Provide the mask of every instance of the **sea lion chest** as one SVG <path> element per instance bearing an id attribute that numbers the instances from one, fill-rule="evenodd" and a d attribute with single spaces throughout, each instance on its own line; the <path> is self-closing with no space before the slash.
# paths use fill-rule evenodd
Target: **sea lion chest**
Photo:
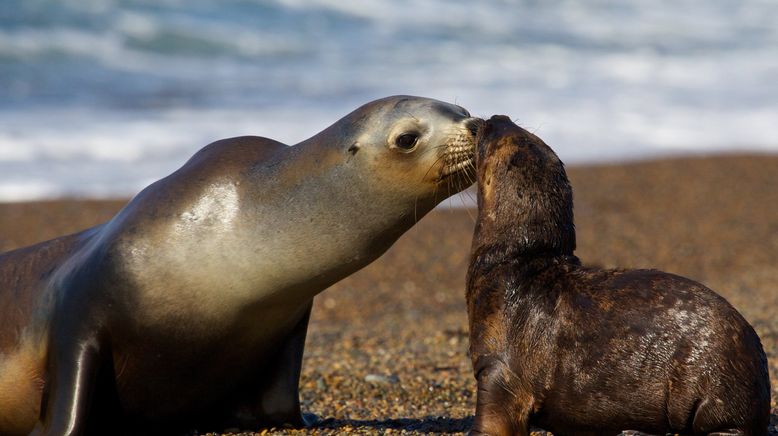
<path id="1" fill-rule="evenodd" d="M 306 313 L 314 295 L 382 253 L 380 233 L 356 221 L 362 217 L 381 223 L 366 212 L 361 215 L 350 208 L 324 207 L 319 199 L 324 191 L 329 202 L 343 197 L 327 189 L 329 182 L 324 177 L 281 180 L 268 176 L 269 185 L 259 198 L 242 190 L 243 186 L 232 181 L 212 182 L 202 190 L 200 195 L 172 211 L 170 207 L 157 211 L 145 206 L 143 215 L 129 211 L 118 216 L 115 223 L 108 223 L 94 244 L 103 255 L 86 257 L 103 259 L 93 267 L 101 270 L 102 284 L 94 291 L 115 300 L 98 306 L 115 311 L 107 317 L 115 347 L 114 356 L 118 385 L 142 409 L 145 400 L 158 402 L 160 395 L 187 398 L 215 395 L 217 390 L 231 391 L 224 380 L 229 379 L 231 385 L 245 383 L 276 355 L 289 333 Z M 282 182 L 290 185 L 282 187 L 288 195 L 277 195 L 275 185 Z"/>

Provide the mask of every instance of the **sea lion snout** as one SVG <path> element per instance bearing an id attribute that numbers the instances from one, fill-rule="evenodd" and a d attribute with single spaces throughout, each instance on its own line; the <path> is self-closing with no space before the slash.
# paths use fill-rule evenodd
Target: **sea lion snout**
<path id="1" fill-rule="evenodd" d="M 438 161 L 442 163 L 439 173 L 434 181 L 439 184 L 449 184 L 452 176 L 463 180 L 455 182 L 458 186 L 457 191 L 461 190 L 473 183 L 472 182 L 470 169 L 474 166 L 476 150 L 476 139 L 478 131 L 483 122 L 482 118 L 468 117 L 457 121 L 450 133 L 448 139 L 443 146 L 439 150 L 442 156 Z"/>
<path id="2" fill-rule="evenodd" d="M 505 115 L 494 115 L 484 122 L 484 133 L 494 132 L 498 129 L 502 128 L 517 127 L 515 123 L 512 120 L 512 119 Z"/>
<path id="3" fill-rule="evenodd" d="M 541 139 L 529 131 L 516 124 L 508 117 L 504 115 L 494 115 L 479 128 L 476 140 L 476 166 L 501 167 L 505 170 L 518 168 L 518 173 L 534 172 L 534 166 L 525 164 L 528 159 L 548 168 L 556 173 L 563 165 L 554 151 Z M 491 173 L 492 171 L 480 170 L 481 174 Z"/>
<path id="4" fill-rule="evenodd" d="M 508 132 L 515 130 L 511 136 L 514 137 L 526 132 L 512 121 L 510 118 L 504 115 L 494 115 L 489 119 L 481 122 L 478 128 L 476 136 L 476 162 L 480 163 L 488 156 L 494 153 L 494 149 L 500 148 L 510 142 L 497 139 L 508 136 Z"/>
<path id="5" fill-rule="evenodd" d="M 523 158 L 524 153 L 521 146 L 532 144 L 531 134 L 517 125 L 508 117 L 504 115 L 494 115 L 489 119 L 482 122 L 477 131 L 475 160 L 477 171 L 478 182 L 489 186 L 489 180 L 494 176 L 503 177 L 510 166 L 519 163 Z"/>

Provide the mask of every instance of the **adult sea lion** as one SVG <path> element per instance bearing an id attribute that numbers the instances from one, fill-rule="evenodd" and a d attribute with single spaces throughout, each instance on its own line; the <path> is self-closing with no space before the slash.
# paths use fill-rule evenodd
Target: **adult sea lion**
<path id="1" fill-rule="evenodd" d="M 767 434 L 770 405 L 770 389 L 766 357 L 754 328 L 725 300 L 702 284 L 655 270 L 606 270 L 583 267 L 573 253 L 575 248 L 572 193 L 562 162 L 542 140 L 512 123 L 506 116 L 494 116 L 479 130 L 477 142 L 478 214 L 468 275 L 467 299 L 470 328 L 470 351 L 478 386 L 474 434 L 506 435 L 513 434 L 528 435 L 530 423 L 557 434 L 609 435 L 623 432 L 661 434 Z"/>
<path id="2" fill-rule="evenodd" d="M 92 229 L 0 255 L 0 434 L 60 435 L 138 433 L 290 424 L 303 425 L 297 391 L 305 337 L 313 297 L 330 285 L 370 263 L 443 198 L 471 184 L 465 173 L 473 158 L 474 119 L 459 106 L 419 97 L 395 96 L 365 104 L 314 137 L 290 147 L 267 138 L 243 137 L 218 141 L 203 148 L 179 170 L 146 188 L 111 220 Z"/>

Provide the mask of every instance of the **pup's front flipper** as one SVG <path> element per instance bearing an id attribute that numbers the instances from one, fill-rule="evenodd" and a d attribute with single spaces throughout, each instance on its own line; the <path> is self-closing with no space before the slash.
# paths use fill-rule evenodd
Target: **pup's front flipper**
<path id="1" fill-rule="evenodd" d="M 510 378 L 509 372 L 502 361 L 492 356 L 481 356 L 476 363 L 475 368 L 477 383 L 477 399 L 475 421 L 470 435 L 512 435 L 529 436 L 529 417 L 532 406 L 532 397 L 520 391 Z"/>

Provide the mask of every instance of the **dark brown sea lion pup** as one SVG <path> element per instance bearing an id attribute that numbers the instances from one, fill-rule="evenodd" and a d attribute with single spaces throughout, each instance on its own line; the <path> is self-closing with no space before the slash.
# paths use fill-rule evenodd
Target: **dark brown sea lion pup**
<path id="1" fill-rule="evenodd" d="M 470 350 L 478 387 L 474 434 L 527 435 L 532 424 L 557 434 L 615 434 L 626 431 L 660 434 L 670 433 L 766 435 L 769 416 L 770 396 L 767 363 L 759 338 L 743 317 L 719 295 L 695 281 L 654 270 L 606 270 L 583 267 L 573 253 L 575 248 L 572 193 L 562 162 L 544 142 L 502 116 L 494 116 L 479 130 L 477 143 L 478 215 L 467 282 L 467 301 L 470 326 Z"/>
<path id="2" fill-rule="evenodd" d="M 297 389 L 304 343 L 313 296 L 374 260 L 419 219 L 444 198 L 470 184 L 464 172 L 472 165 L 474 139 L 473 118 L 459 106 L 419 97 L 397 96 L 368 103 L 308 140 L 291 147 L 266 138 L 246 137 L 219 141 L 204 148 L 179 170 L 145 189 L 110 221 L 86 231 L 0 255 L 0 433 L 58 435 L 172 432 L 288 424 L 303 425 Z"/>

